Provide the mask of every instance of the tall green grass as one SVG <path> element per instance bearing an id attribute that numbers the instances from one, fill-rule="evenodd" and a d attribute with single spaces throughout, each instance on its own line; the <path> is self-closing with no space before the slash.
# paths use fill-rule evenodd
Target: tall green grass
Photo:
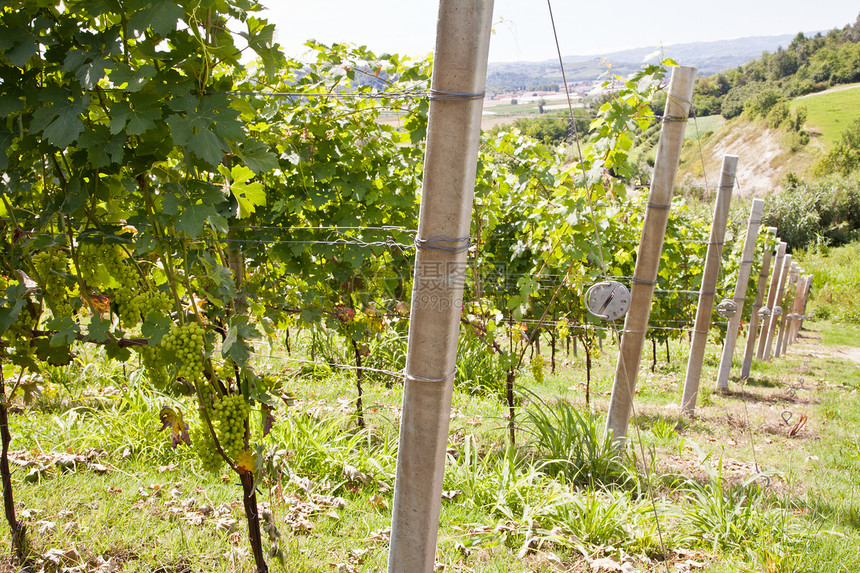
<path id="1" fill-rule="evenodd" d="M 860 240 L 838 248 L 816 248 L 796 252 L 796 259 L 802 266 L 805 272 L 813 274 L 813 283 L 812 298 L 806 312 L 820 319 L 831 319 L 836 322 L 847 322 L 860 325 L 860 304 L 858 304 L 858 293 L 860 293 Z"/>
<path id="2" fill-rule="evenodd" d="M 622 458 L 614 446 L 611 435 L 605 432 L 596 415 L 588 408 L 579 408 L 564 400 L 548 403 L 531 391 L 521 391 L 531 401 L 524 406 L 523 429 L 530 436 L 529 445 L 535 449 L 548 474 L 561 477 L 574 484 L 591 486 L 626 483 L 631 477 L 631 465 Z"/>

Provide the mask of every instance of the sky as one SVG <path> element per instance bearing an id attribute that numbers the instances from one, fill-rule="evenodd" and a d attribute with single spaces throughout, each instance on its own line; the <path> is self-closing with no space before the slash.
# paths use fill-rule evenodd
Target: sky
<path id="1" fill-rule="evenodd" d="M 821 31 L 854 23 L 860 11 L 860 5 L 854 0 L 727 0 L 705 2 L 698 0 L 664 0 L 657 2 L 622 0 L 552 0 L 552 7 L 563 56 L 599 54 L 634 48 L 692 42 Z M 363 45 L 378 53 L 394 52 L 420 58 L 433 52 L 438 2 L 430 0 L 304 0 L 261 0 L 269 9 L 265 15 L 278 29 L 277 39 L 289 56 L 300 57 L 305 51 L 301 45 L 310 38 L 325 43 L 344 42 Z M 495 0 L 489 62 L 549 60 L 557 57 L 546 0 Z"/>

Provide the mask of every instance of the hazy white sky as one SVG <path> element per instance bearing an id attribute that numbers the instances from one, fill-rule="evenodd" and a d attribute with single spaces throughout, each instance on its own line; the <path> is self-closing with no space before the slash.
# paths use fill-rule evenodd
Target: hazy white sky
<path id="1" fill-rule="evenodd" d="M 663 0 L 658 2 L 637 0 L 553 0 L 552 5 L 563 55 L 586 55 L 661 44 L 668 45 L 680 43 L 825 30 L 854 22 L 860 11 L 860 4 L 855 0 L 722 0 L 717 2 L 696 0 Z M 433 51 L 438 2 L 430 0 L 303 0 L 261 0 L 271 9 L 266 16 L 278 26 L 278 40 L 291 57 L 303 54 L 302 43 L 312 38 L 325 43 L 346 42 L 367 46 L 377 52 L 395 52 L 413 56 L 423 56 Z M 545 60 L 556 57 L 546 0 L 495 0 L 493 33 L 489 61 Z"/>

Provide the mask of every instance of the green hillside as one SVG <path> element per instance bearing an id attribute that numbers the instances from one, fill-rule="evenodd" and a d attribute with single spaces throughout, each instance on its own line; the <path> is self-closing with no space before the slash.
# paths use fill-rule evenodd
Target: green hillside
<path id="1" fill-rule="evenodd" d="M 795 112 L 800 106 L 807 108 L 807 128 L 813 136 L 817 136 L 827 150 L 838 141 L 845 127 L 852 121 L 860 116 L 860 84 L 844 85 L 826 91 L 797 98 L 791 102 L 791 109 Z"/>

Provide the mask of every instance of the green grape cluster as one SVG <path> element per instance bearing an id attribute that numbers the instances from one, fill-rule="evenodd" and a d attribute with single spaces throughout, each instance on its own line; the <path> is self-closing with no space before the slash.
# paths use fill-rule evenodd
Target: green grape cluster
<path id="1" fill-rule="evenodd" d="M 213 417 L 213 423 L 216 427 L 220 444 L 229 457 L 234 461 L 245 448 L 245 435 L 247 423 L 250 413 L 250 407 L 244 397 L 240 394 L 232 394 L 215 401 L 212 407 Z"/>
<path id="2" fill-rule="evenodd" d="M 97 272 L 101 258 L 99 250 L 103 248 L 89 243 L 79 244 L 77 253 L 78 269 L 83 280 L 89 288 L 96 288 L 100 286 L 97 276 Z"/>
<path id="3" fill-rule="evenodd" d="M 218 452 L 214 441 L 205 421 L 201 416 L 200 425 L 193 428 L 190 434 L 190 438 L 197 454 L 201 461 L 203 469 L 214 473 L 218 471 L 223 463 L 223 459 Z"/>
<path id="4" fill-rule="evenodd" d="M 140 323 L 140 309 L 136 301 L 139 288 L 138 275 L 133 266 L 125 261 L 124 253 L 118 245 L 111 245 L 104 248 L 102 252 L 103 263 L 109 274 L 121 285 L 116 289 L 114 299 L 117 305 L 119 317 L 124 326 L 130 327 Z"/>
<path id="5" fill-rule="evenodd" d="M 178 376 L 189 381 L 193 381 L 202 378 L 204 373 L 203 336 L 203 330 L 198 323 L 192 322 L 182 326 L 174 324 L 168 333 L 162 339 L 160 346 L 166 351 L 174 353 L 179 360 L 178 369 Z"/>
<path id="6" fill-rule="evenodd" d="M 137 350 L 141 357 L 141 361 L 148 378 L 153 385 L 159 389 L 164 389 L 170 381 L 161 349 L 157 346 L 138 346 Z"/>
<path id="7" fill-rule="evenodd" d="M 70 296 L 66 288 L 64 273 L 68 271 L 68 259 L 63 252 L 58 249 L 50 249 L 36 254 L 31 258 L 38 277 L 43 281 L 43 295 L 48 306 L 52 311 L 55 317 L 72 316 L 74 309 L 70 301 Z"/>
<path id="8" fill-rule="evenodd" d="M 136 317 L 135 322 L 141 317 L 145 319 L 150 312 L 154 312 L 162 314 L 167 314 L 172 307 L 172 302 L 170 296 L 167 292 L 156 290 L 151 290 L 133 298 L 127 302 L 125 312 L 127 315 Z"/>

